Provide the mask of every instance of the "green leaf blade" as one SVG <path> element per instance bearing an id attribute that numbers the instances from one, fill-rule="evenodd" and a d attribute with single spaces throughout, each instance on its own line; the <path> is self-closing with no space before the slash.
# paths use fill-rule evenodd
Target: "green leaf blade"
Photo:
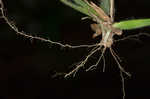
<path id="1" fill-rule="evenodd" d="M 101 7 L 107 15 L 110 15 L 110 0 L 102 0 L 99 2 L 101 2 L 99 7 Z"/>
<path id="2" fill-rule="evenodd" d="M 72 2 L 68 0 L 60 0 L 61 2 L 68 6 L 69 6 L 74 9 L 86 15 L 90 16 L 88 12 L 88 7 L 87 9 L 88 5 L 82 0 L 74 0 L 75 4 Z"/>
<path id="3" fill-rule="evenodd" d="M 93 18 L 93 14 L 94 15 L 98 16 L 97 12 L 89 5 L 88 1 L 80 0 L 73 0 L 73 2 L 70 0 L 60 0 L 61 2 L 68 6 L 69 6 L 74 9 L 82 13 L 91 17 L 92 18 Z M 100 20 L 102 20 L 101 18 Z"/>
<path id="4" fill-rule="evenodd" d="M 137 19 L 133 20 L 130 20 L 118 22 L 113 24 L 113 27 L 118 28 L 122 30 L 128 30 L 140 28 L 148 26 L 150 26 L 150 19 Z"/>

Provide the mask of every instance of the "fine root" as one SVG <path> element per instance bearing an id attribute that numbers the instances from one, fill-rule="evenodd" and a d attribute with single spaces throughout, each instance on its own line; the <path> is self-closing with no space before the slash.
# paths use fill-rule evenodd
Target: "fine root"
<path id="1" fill-rule="evenodd" d="M 95 65 L 90 66 L 87 70 L 86 68 L 86 71 L 90 71 L 91 70 L 96 69 L 96 68 L 100 62 L 101 60 L 104 56 L 105 50 L 106 52 L 106 47 L 102 49 L 102 51 L 101 55 L 100 55 L 98 60 Z M 100 48 L 99 50 L 101 50 Z M 105 62 L 104 61 L 104 63 L 105 63 Z M 104 65 L 105 67 L 105 64 Z"/>
<path id="2" fill-rule="evenodd" d="M 125 99 L 126 94 L 125 93 L 125 80 L 124 82 L 125 79 L 123 75 L 124 72 L 127 76 L 131 77 L 131 74 L 125 71 L 124 69 L 120 64 L 118 60 L 120 59 L 117 54 L 116 55 L 112 48 L 110 48 L 110 51 L 117 64 L 119 69 L 120 69 L 120 74 L 122 86 L 122 89 L 123 99 Z"/>
<path id="3" fill-rule="evenodd" d="M 74 78 L 77 72 L 80 68 L 84 67 L 84 66 L 90 57 L 95 53 L 100 50 L 101 50 L 101 47 L 103 46 L 98 45 L 99 47 L 97 49 L 97 46 L 94 48 L 92 50 L 86 57 L 83 61 L 79 62 L 78 66 L 77 64 L 75 68 L 76 69 L 74 69 L 65 75 L 65 78 L 69 76 L 73 75 Z"/>
<path id="4" fill-rule="evenodd" d="M 120 64 L 117 58 L 114 53 L 113 49 L 111 48 L 110 47 L 110 51 L 117 64 L 119 69 L 124 73 L 130 77 L 131 77 L 131 74 L 125 71 L 124 69 Z"/>
<path id="5" fill-rule="evenodd" d="M 105 60 L 104 54 L 102 58 L 103 60 L 103 72 L 105 72 L 106 65 Z"/>
<path id="6" fill-rule="evenodd" d="M 124 78 L 123 73 L 120 69 L 120 75 L 121 79 L 122 87 L 123 99 L 125 99 L 126 94 L 125 91 L 125 79 Z"/>
<path id="7" fill-rule="evenodd" d="M 130 35 L 129 36 L 116 40 L 114 40 L 115 44 L 117 42 L 123 41 L 128 39 L 132 40 L 141 41 L 137 38 L 139 37 L 143 35 L 143 36 L 147 36 L 150 37 L 150 34 L 146 33 L 138 33 L 140 34 Z"/>
<path id="8" fill-rule="evenodd" d="M 0 7 L 1 14 L 1 18 L 5 20 L 5 21 L 9 26 L 10 28 L 16 32 L 16 34 L 18 34 L 24 36 L 26 38 L 28 38 L 32 41 L 34 39 L 42 41 L 47 42 L 51 44 L 58 45 L 61 47 L 77 48 L 85 47 L 89 48 L 92 47 L 97 46 L 97 44 L 87 45 L 71 46 L 73 45 L 64 44 L 57 42 L 51 41 L 51 40 L 36 36 L 33 36 L 28 33 L 28 34 L 23 31 L 19 31 L 19 30 L 13 22 L 9 20 L 6 14 L 4 9 L 4 5 L 2 1 L 3 0 L 0 0 L 0 4 L 1 8 Z"/>

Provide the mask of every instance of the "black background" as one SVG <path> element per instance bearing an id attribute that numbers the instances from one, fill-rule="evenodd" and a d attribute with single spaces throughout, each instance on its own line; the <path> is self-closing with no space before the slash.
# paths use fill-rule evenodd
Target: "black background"
<path id="1" fill-rule="evenodd" d="M 56 72 L 68 72 L 74 64 L 82 60 L 88 53 L 88 48 L 81 48 L 73 49 L 65 48 L 36 40 L 31 40 L 22 36 L 18 35 L 7 25 L 3 19 L 0 19 L 0 99 L 58 99 L 62 98 L 75 99 L 79 98 L 86 99 L 86 98 L 91 99 L 122 99 L 121 84 L 118 68 L 116 64 L 108 50 L 105 55 L 106 59 L 106 72 L 102 74 L 101 68 L 99 68 L 97 70 L 89 72 L 85 72 L 81 70 L 76 77 L 65 80 L 62 76 L 55 77 L 54 79 L 52 75 Z M 68 7 L 63 4 L 58 0 L 3 0 L 5 5 L 5 9 L 8 14 L 9 19 L 18 26 L 19 30 L 24 31 L 27 33 L 60 42 L 64 44 L 78 45 L 83 44 L 93 44 L 100 39 L 93 40 L 92 37 L 93 31 L 91 31 L 90 26 L 91 20 L 86 20 L 82 21 L 80 20 L 83 15 L 76 11 Z M 126 99 L 149 99 L 150 79 L 149 77 L 150 73 L 150 58 L 150 47 L 149 45 L 150 41 L 150 37 L 140 36 L 139 39 L 141 41 L 130 40 L 120 41 L 119 43 L 115 43 L 113 47 L 117 53 L 121 58 L 123 60 L 122 64 L 128 72 L 129 71 L 132 75 L 131 79 L 127 77 L 125 84 L 126 92 Z M 150 0 L 116 0 L 116 12 L 115 19 L 116 21 L 132 19 L 139 18 L 150 18 Z M 141 33 L 150 33 L 149 26 L 141 29 L 126 31 L 124 31 L 124 35 L 119 38 L 121 38 L 129 35 Z M 94 62 L 94 58 L 91 62 Z M 103 65 L 98 65 L 100 67 Z"/>

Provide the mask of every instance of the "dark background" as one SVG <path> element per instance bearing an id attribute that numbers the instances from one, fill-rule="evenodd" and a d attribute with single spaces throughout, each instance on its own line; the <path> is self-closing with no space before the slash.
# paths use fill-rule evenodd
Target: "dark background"
<path id="1" fill-rule="evenodd" d="M 106 72 L 102 74 L 101 68 L 101 64 L 97 70 L 89 72 L 85 72 L 81 70 L 76 77 L 65 80 L 61 75 L 54 78 L 53 75 L 57 72 L 67 72 L 72 69 L 73 64 L 78 62 L 85 57 L 88 53 L 89 49 L 85 48 L 70 49 L 68 48 L 61 48 L 60 46 L 54 45 L 36 40 L 31 40 L 22 36 L 18 35 L 7 25 L 3 19 L 0 19 L 0 99 L 56 99 L 54 98 L 75 99 L 80 98 L 84 99 L 88 98 L 89 99 L 122 99 L 121 84 L 119 73 L 117 66 L 108 50 L 105 55 L 106 61 Z M 86 20 L 82 21 L 80 20 L 84 15 L 64 5 L 58 0 L 3 0 L 5 5 L 5 9 L 8 14 L 9 19 L 18 26 L 19 30 L 24 31 L 29 34 L 42 37 L 66 44 L 76 45 L 85 44 L 94 44 L 98 39 L 94 40 L 91 38 L 93 33 L 89 26 L 91 22 L 90 20 Z M 127 78 L 125 83 L 126 93 L 126 99 L 149 99 L 150 79 L 149 77 L 150 73 L 150 47 L 149 45 L 150 41 L 150 37 L 140 36 L 139 39 L 140 41 L 131 40 L 127 40 L 116 43 L 113 47 L 117 53 L 121 58 L 123 60 L 122 64 L 125 68 L 128 71 L 132 74 L 132 78 Z M 116 0 L 116 14 L 115 21 L 132 19 L 139 18 L 150 18 L 150 0 Z M 121 38 L 129 35 L 141 33 L 150 33 L 149 27 L 140 29 L 127 31 L 124 31 L 124 35 Z M 94 62 L 94 57 L 91 61 L 91 63 Z"/>

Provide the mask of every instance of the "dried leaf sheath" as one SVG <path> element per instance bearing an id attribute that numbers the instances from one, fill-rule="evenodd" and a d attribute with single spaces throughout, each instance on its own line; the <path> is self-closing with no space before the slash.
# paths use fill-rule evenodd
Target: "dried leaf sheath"
<path id="1" fill-rule="evenodd" d="M 106 22 L 110 22 L 111 21 L 108 15 L 99 7 L 94 3 L 92 1 L 88 2 L 87 0 L 84 1 L 87 2 L 88 5 L 95 10 L 98 15 L 99 18 Z"/>
<path id="2" fill-rule="evenodd" d="M 110 17 L 112 22 L 114 22 L 114 15 L 115 11 L 114 4 L 114 0 L 110 0 Z"/>
<path id="3" fill-rule="evenodd" d="M 94 38 L 102 34 L 102 32 L 99 26 L 97 26 L 99 25 L 95 23 L 90 25 L 92 30 L 95 32 L 92 37 L 93 38 Z"/>

